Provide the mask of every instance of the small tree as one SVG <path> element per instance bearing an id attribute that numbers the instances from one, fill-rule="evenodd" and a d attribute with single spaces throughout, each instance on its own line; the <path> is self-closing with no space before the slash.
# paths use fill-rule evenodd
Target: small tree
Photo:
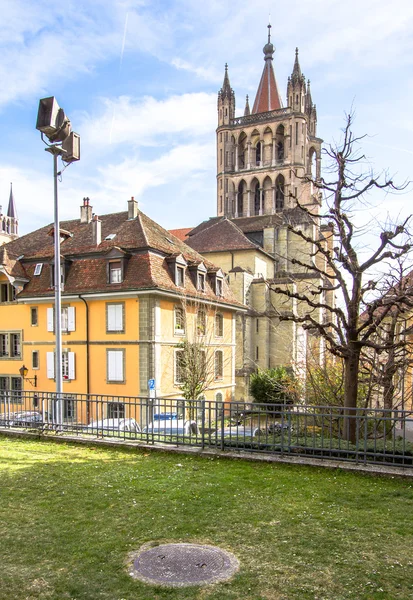
<path id="1" fill-rule="evenodd" d="M 257 373 L 253 373 L 250 378 L 250 391 L 256 403 L 275 405 L 281 405 L 292 404 L 298 400 L 298 380 L 284 367 L 280 366 L 275 368 L 262 370 L 260 368 Z"/>

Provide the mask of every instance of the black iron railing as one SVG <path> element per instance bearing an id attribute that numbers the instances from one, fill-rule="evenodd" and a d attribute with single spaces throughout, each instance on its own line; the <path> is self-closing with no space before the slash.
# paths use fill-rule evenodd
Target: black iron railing
<path id="1" fill-rule="evenodd" d="M 300 405 L 264 405 L 233 402 L 191 401 L 163 398 L 67 394 L 57 397 L 55 393 L 33 392 L 4 392 L 0 393 L 0 429 L 32 429 L 43 435 L 63 434 L 83 438 L 114 438 L 149 444 L 158 443 L 233 451 L 255 452 L 377 464 L 391 464 L 407 467 L 413 467 L 413 413 L 407 410 L 399 411 L 380 409 L 346 409 L 339 407 Z"/>

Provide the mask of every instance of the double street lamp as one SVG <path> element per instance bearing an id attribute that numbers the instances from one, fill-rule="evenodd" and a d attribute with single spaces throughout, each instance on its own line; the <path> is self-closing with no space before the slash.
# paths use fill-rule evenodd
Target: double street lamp
<path id="1" fill-rule="evenodd" d="M 60 240 L 58 194 L 58 177 L 62 174 L 58 170 L 58 157 L 60 156 L 65 167 L 80 159 L 80 136 L 71 130 L 71 124 L 69 119 L 54 97 L 49 97 L 40 100 L 39 104 L 36 127 L 41 133 L 41 138 L 47 146 L 45 150 L 53 155 L 54 203 L 54 277 L 55 299 L 54 305 L 56 367 L 55 371 L 57 402 L 57 421 L 62 423 L 61 404 L 61 397 L 63 384 L 62 367 L 61 307 L 61 298 L 62 284 L 61 273 Z"/>

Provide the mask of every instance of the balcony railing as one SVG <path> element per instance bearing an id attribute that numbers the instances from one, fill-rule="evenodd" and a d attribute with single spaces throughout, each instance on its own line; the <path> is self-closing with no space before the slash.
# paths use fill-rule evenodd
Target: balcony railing
<path id="1" fill-rule="evenodd" d="M 272 121 L 278 118 L 281 118 L 292 113 L 292 109 L 289 107 L 279 109 L 262 113 L 252 114 L 231 119 L 230 124 L 234 126 L 245 125 L 249 125 L 257 123 L 262 122 Z"/>

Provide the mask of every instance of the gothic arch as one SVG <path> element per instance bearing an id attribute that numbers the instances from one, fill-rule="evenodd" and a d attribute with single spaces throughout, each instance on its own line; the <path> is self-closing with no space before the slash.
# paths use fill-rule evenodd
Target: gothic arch
<path id="1" fill-rule="evenodd" d="M 248 139 L 247 134 L 243 131 L 239 134 L 237 142 L 238 162 L 238 168 L 243 169 L 247 167 L 248 155 L 247 157 L 248 147 L 247 143 Z"/>
<path id="2" fill-rule="evenodd" d="M 285 156 L 285 128 L 283 124 L 280 124 L 277 128 L 276 132 L 275 149 L 275 153 L 276 153 L 275 157 L 276 161 L 280 161 L 284 160 Z"/>
<path id="3" fill-rule="evenodd" d="M 271 214 L 272 212 L 273 201 L 272 196 L 272 181 L 270 177 L 266 176 L 262 185 L 263 191 L 263 214 Z"/>
<path id="4" fill-rule="evenodd" d="M 278 212 L 282 211 L 284 209 L 285 201 L 285 177 L 281 174 L 276 178 L 275 185 L 275 211 Z"/>
<path id="5" fill-rule="evenodd" d="M 237 216 L 240 217 L 244 216 L 244 206 L 246 206 L 247 192 L 247 184 L 243 178 L 238 185 L 236 199 L 237 204 L 236 211 Z M 245 214 L 247 212 L 245 209 Z"/>
<path id="6" fill-rule="evenodd" d="M 312 179 L 316 180 L 317 176 L 317 154 L 316 150 L 312 145 L 309 150 L 308 161 L 307 172 L 312 178 Z"/>
<path id="7" fill-rule="evenodd" d="M 255 177 L 251 182 L 250 186 L 251 192 L 251 200 L 252 204 L 251 209 L 251 215 L 257 215 L 261 214 L 262 191 L 259 180 Z"/>

